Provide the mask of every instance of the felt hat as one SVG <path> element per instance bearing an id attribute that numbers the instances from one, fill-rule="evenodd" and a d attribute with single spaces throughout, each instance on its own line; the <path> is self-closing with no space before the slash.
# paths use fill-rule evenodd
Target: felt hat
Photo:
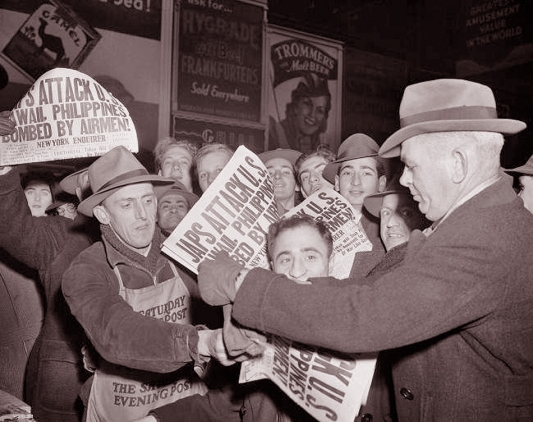
<path id="1" fill-rule="evenodd" d="M 86 167 L 64 177 L 59 183 L 62 190 L 72 195 L 76 195 L 76 189 L 79 184 L 78 177 L 82 174 L 88 172 L 88 168 Z"/>
<path id="2" fill-rule="evenodd" d="M 266 151 L 257 155 L 261 160 L 265 164 L 272 159 L 277 158 L 283 158 L 287 160 L 294 166 L 297 160 L 301 156 L 301 152 L 295 150 L 289 149 L 277 148 L 277 149 Z"/>
<path id="3" fill-rule="evenodd" d="M 339 147 L 336 160 L 326 165 L 322 172 L 322 176 L 331 183 L 335 183 L 335 177 L 342 162 L 354 159 L 369 157 L 377 157 L 379 148 L 379 145 L 369 136 L 361 133 L 357 133 L 351 135 L 343 141 Z"/>
<path id="4" fill-rule="evenodd" d="M 197 202 L 199 198 L 195 193 L 189 192 L 181 182 L 176 181 L 171 185 L 166 185 L 155 192 L 159 201 L 166 196 L 170 194 L 178 194 L 182 196 L 187 202 L 190 208 Z"/>
<path id="5" fill-rule="evenodd" d="M 383 192 L 380 192 L 369 195 L 364 198 L 364 202 L 363 204 L 367 211 L 372 215 L 379 218 L 382 205 L 384 197 L 391 194 L 399 194 L 411 196 L 410 190 L 404 186 L 400 185 L 399 181 L 396 179 L 387 186 Z"/>
<path id="6" fill-rule="evenodd" d="M 400 129 L 391 135 L 382 145 L 379 151 L 380 156 L 388 158 L 400 155 L 400 146 L 402 142 L 416 135 L 435 132 L 466 131 L 479 131 L 496 132 L 506 135 L 518 133 L 526 127 L 525 123 L 515 119 L 498 119 L 495 99 L 492 90 L 486 85 L 460 79 L 438 79 L 410 85 L 405 89 L 399 110 Z"/>
<path id="7" fill-rule="evenodd" d="M 511 173 L 515 173 L 519 175 L 521 174 L 524 175 L 528 175 L 533 176 L 533 154 L 524 165 L 516 167 L 517 168 L 508 169 L 504 169 L 505 172 Z"/>
<path id="8" fill-rule="evenodd" d="M 119 189 L 129 185 L 148 182 L 160 186 L 168 185 L 174 183 L 174 180 L 151 174 L 146 169 L 135 157 L 129 150 L 122 146 L 117 146 L 93 162 L 88 168 L 89 183 L 93 193 L 78 205 L 78 211 L 85 215 L 89 216 L 93 216 L 93 208 L 98 205 L 105 199 Z"/>

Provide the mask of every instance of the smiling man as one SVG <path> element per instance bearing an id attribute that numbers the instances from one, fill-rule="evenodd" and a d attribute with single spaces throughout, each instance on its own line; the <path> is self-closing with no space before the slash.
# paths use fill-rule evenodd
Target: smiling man
<path id="1" fill-rule="evenodd" d="M 326 147 L 319 147 L 315 150 L 310 150 L 302 154 L 295 163 L 295 170 L 301 189 L 303 197 L 307 197 L 313 193 L 323 188 L 334 188 L 334 184 L 325 179 L 322 173 L 327 164 L 332 163 L 335 159 L 335 154 Z"/>
<path id="2" fill-rule="evenodd" d="M 379 146 L 373 139 L 361 132 L 350 136 L 340 145 L 336 160 L 326 165 L 322 173 L 324 178 L 334 185 L 336 190 L 350 203 L 355 214 L 356 220 L 363 228 L 374 249 L 383 249 L 379 235 L 379 224 L 377 219 L 364 211 L 363 206 L 364 200 L 367 196 L 384 190 L 387 182 L 387 160 L 378 156 Z"/>

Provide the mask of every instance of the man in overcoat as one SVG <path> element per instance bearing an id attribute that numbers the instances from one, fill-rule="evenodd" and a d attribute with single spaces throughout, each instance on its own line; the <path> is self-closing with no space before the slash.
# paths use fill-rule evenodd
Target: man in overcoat
<path id="1" fill-rule="evenodd" d="M 240 324 L 303 342 L 347 352 L 368 352 L 402 348 L 403 357 L 393 365 L 394 390 L 399 421 L 533 421 L 533 282 L 533 218 L 513 190 L 510 178 L 500 169 L 500 154 L 505 136 L 525 129 L 524 122 L 497 117 L 494 95 L 489 87 L 465 80 L 439 79 L 406 87 L 400 107 L 400 129 L 388 138 L 380 149 L 380 156 L 387 157 L 399 156 L 405 166 L 400 183 L 408 188 L 424 214 L 433 224 L 428 230 L 412 232 L 403 263 L 368 286 L 349 283 L 299 285 L 286 282 L 285 278 L 263 269 L 245 269 L 223 256 L 200 264 L 199 281 L 202 297 L 212 305 L 233 301 L 233 316 Z"/>

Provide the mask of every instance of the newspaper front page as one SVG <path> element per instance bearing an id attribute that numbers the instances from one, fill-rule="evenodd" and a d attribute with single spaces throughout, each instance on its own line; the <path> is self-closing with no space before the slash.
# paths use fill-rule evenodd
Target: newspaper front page
<path id="1" fill-rule="evenodd" d="M 72 69 L 54 68 L 37 79 L 13 109 L 10 118 L 16 122 L 16 128 L 12 134 L 0 136 L 0 166 L 59 160 L 83 157 L 100 156 L 121 144 L 132 152 L 138 152 L 138 141 L 135 127 L 127 109 L 122 103 L 98 83 L 86 74 Z"/>
<path id="2" fill-rule="evenodd" d="M 162 251 L 197 274 L 199 263 L 206 258 L 212 258 L 217 252 L 224 250 L 235 260 L 250 268 L 254 267 L 269 268 L 266 247 L 266 235 L 269 225 L 280 218 L 276 206 L 273 187 L 267 169 L 259 157 L 245 147 L 240 145 L 221 172 L 166 240 L 163 245 Z"/>
<path id="3" fill-rule="evenodd" d="M 283 216 L 279 216 L 275 202 L 272 184 L 265 166 L 254 153 L 241 145 L 223 170 L 163 244 L 163 252 L 197 274 L 199 264 L 203 259 L 213 257 L 219 250 L 225 250 L 236 260 L 250 268 L 256 267 L 269 268 L 266 246 L 266 234 L 271 223 L 295 214 L 306 214 L 324 221 L 331 230 L 334 243 L 332 275 L 338 278 L 346 278 L 349 274 L 355 253 L 371 250 L 372 245 L 359 225 L 354 222 L 354 213 L 348 201 L 334 190 L 326 189 L 316 192 Z M 243 383 L 265 378 L 269 378 L 289 397 L 319 421 L 353 422 L 366 398 L 375 368 L 376 354 L 348 356 L 302 344 L 278 336 L 270 336 L 263 355 L 242 363 L 239 382 Z"/>

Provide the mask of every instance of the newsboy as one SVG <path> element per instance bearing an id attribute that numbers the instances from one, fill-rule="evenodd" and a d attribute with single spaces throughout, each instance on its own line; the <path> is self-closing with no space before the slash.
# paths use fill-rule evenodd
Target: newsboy
<path id="1" fill-rule="evenodd" d="M 163 237 L 156 225 L 157 189 L 167 189 L 173 180 L 150 174 L 128 150 L 119 145 L 98 159 L 88 168 L 89 183 L 93 193 L 79 204 L 78 209 L 84 215 L 96 217 L 100 223 L 102 240 L 80 253 L 63 276 L 62 289 L 72 313 L 80 322 L 98 355 L 94 362 L 95 369 L 87 405 L 87 421 L 125 421 L 144 416 L 150 409 L 195 393 L 204 393 L 207 389 L 192 369 L 195 364 L 203 364 L 211 355 L 224 356 L 221 330 L 200 330 L 190 324 L 191 298 L 197 286 L 194 280 L 161 254 L 160 249 Z M 86 363 L 91 361 L 90 353 L 86 358 Z"/>
<path id="2" fill-rule="evenodd" d="M 505 135 L 517 133 L 525 128 L 524 122 L 497 117 L 495 100 L 491 89 L 484 85 L 460 79 L 439 79 L 407 86 L 400 107 L 400 128 L 385 141 L 379 152 L 382 157 L 400 156 L 405 166 L 399 183 L 409 188 L 420 209 L 432 223 L 431 229 L 412 232 L 403 263 L 378 279 L 371 285 L 314 283 L 310 285 L 297 285 L 264 269 L 239 269 L 238 264 L 222 259 L 204 261 L 200 266 L 199 280 L 202 297 L 212 304 L 234 301 L 233 316 L 241 324 L 303 342 L 347 352 L 368 352 L 397 348 L 403 357 L 393 364 L 394 388 L 399 421 L 421 421 L 533 421 L 533 267 L 533 218 L 513 191 L 510 179 L 500 168 L 500 154 Z M 212 278 L 211 273 L 222 274 L 228 269 L 238 276 Z"/>

